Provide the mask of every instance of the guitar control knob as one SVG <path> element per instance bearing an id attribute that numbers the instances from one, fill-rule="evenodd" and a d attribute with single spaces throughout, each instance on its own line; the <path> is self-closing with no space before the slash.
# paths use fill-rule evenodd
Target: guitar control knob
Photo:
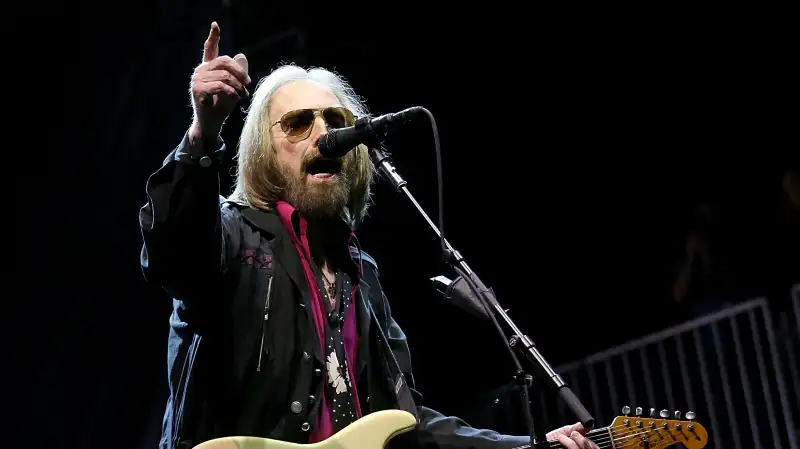
<path id="1" fill-rule="evenodd" d="M 630 407 L 626 405 L 627 406 L 623 406 L 622 411 L 622 413 L 626 416 L 630 413 L 631 409 Z"/>
<path id="2" fill-rule="evenodd" d="M 680 420 L 681 418 L 681 412 L 676 410 L 674 413 L 674 416 L 676 420 Z"/>
<path id="3" fill-rule="evenodd" d="M 642 407 L 636 407 L 635 411 L 635 415 L 637 416 L 641 416 L 643 411 Z"/>
<path id="4" fill-rule="evenodd" d="M 655 417 L 655 408 L 650 408 L 650 411 L 649 416 L 651 417 Z"/>
<path id="5" fill-rule="evenodd" d="M 691 421 L 692 420 L 696 417 L 695 412 L 691 411 L 687 411 L 685 417 L 686 415 L 686 419 Z"/>
<path id="6" fill-rule="evenodd" d="M 669 414 L 668 410 L 664 409 L 660 411 L 659 416 L 662 418 L 668 418 Z"/>

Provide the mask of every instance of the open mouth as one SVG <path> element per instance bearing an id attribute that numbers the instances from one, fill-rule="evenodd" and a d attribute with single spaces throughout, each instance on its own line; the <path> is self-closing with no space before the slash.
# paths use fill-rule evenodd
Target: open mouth
<path id="1" fill-rule="evenodd" d="M 336 159 L 321 157 L 317 157 L 306 166 L 306 173 L 314 178 L 323 179 L 332 177 L 341 172 L 341 162 Z"/>

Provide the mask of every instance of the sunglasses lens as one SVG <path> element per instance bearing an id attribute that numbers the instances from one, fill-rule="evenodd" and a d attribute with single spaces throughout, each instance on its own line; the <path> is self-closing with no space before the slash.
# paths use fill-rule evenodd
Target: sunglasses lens
<path id="1" fill-rule="evenodd" d="M 288 112 L 281 120 L 281 128 L 288 137 L 303 137 L 310 129 L 314 121 L 314 111 L 310 109 L 304 109 Z"/>
<path id="2" fill-rule="evenodd" d="M 281 128 L 286 135 L 287 140 L 293 143 L 306 139 L 308 137 L 316 119 L 316 114 L 314 109 L 301 109 L 286 113 L 282 118 L 280 122 Z M 328 128 L 335 129 L 353 125 L 355 121 L 353 114 L 348 109 L 341 107 L 330 107 L 322 110 L 322 116 Z"/>
<path id="3" fill-rule="evenodd" d="M 348 126 L 352 126 L 355 120 L 353 114 L 348 109 L 341 107 L 332 107 L 324 109 L 323 116 L 328 127 L 333 129 L 342 128 Z"/>

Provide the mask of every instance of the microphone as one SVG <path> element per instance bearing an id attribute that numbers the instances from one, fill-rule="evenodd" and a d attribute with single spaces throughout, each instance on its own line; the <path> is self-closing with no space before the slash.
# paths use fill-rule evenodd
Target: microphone
<path id="1" fill-rule="evenodd" d="M 372 118 L 366 117 L 359 119 L 351 126 L 331 130 L 319 140 L 318 147 L 321 155 L 328 158 L 335 158 L 343 156 L 360 144 L 375 138 L 381 137 L 407 123 L 413 115 L 421 111 L 422 107 L 412 107 L 399 112 L 387 114 Z"/>
<path id="2" fill-rule="evenodd" d="M 475 296 L 467 282 L 460 276 L 453 280 L 441 275 L 429 279 L 432 281 L 437 292 L 441 294 L 447 302 L 453 304 L 478 318 L 486 320 L 490 319 L 480 300 Z M 489 296 L 494 299 L 493 292 L 489 290 Z"/>

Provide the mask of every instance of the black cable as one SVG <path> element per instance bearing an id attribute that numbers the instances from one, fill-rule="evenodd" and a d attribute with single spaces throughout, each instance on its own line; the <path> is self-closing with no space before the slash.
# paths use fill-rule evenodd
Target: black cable
<path id="1" fill-rule="evenodd" d="M 427 109 L 419 106 L 419 110 L 425 113 L 429 120 L 432 130 L 434 140 L 437 172 L 438 209 L 438 225 L 442 250 L 446 258 L 445 262 L 449 262 L 450 252 L 445 242 L 444 233 L 444 209 L 443 186 L 443 176 L 441 150 L 438 129 L 436 122 L 431 112 Z"/>

